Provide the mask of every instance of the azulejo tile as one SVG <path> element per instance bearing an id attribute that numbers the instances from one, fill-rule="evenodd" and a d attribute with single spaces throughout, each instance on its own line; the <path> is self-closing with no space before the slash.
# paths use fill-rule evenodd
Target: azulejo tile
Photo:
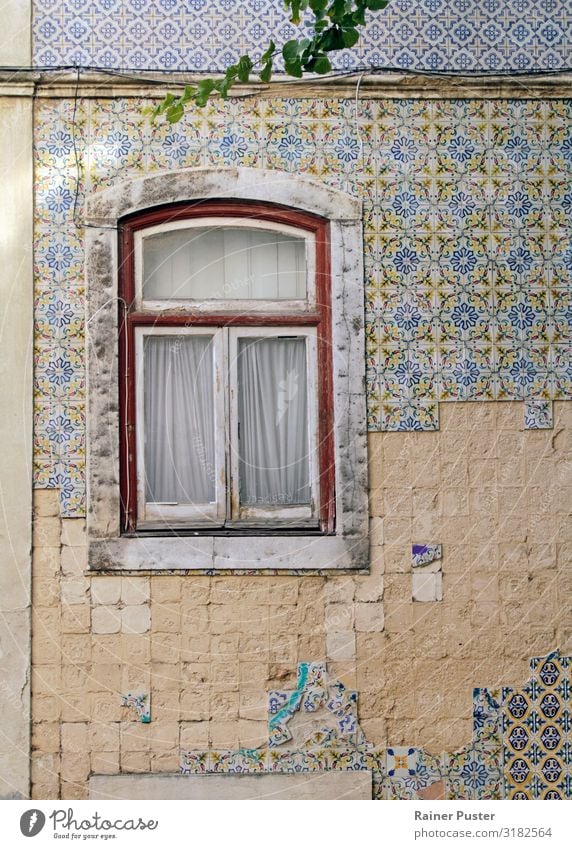
<path id="1" fill-rule="evenodd" d="M 504 778 L 507 798 L 527 798 L 531 799 L 570 798 L 571 782 L 572 752 L 570 735 L 572 715 L 570 700 L 570 658 L 562 657 L 556 651 L 547 656 L 531 659 L 531 678 L 520 690 L 505 690 L 502 709 L 503 717 Z"/>
<path id="2" fill-rule="evenodd" d="M 219 0 L 208 7 L 200 0 L 182 5 L 170 0 L 141 0 L 127 4 L 130 14 L 125 15 L 121 4 L 103 0 L 92 2 L 80 0 L 35 0 L 33 21 L 34 61 L 37 66 L 80 64 L 147 70 L 215 71 L 238 59 L 240 52 L 258 50 L 277 34 L 284 41 L 299 34 L 301 30 L 289 23 L 287 11 L 278 0 L 252 0 L 239 4 Z M 387 9 L 369 15 L 367 25 L 357 46 L 334 57 L 338 69 L 352 69 L 363 65 L 441 70 L 559 69 L 568 62 L 566 34 L 570 25 L 570 13 L 566 4 L 549 8 L 545 0 L 532 0 L 526 7 L 505 1 L 492 4 L 458 3 L 447 6 L 446 0 L 432 0 L 423 7 L 423 20 L 412 17 L 409 0 L 396 0 Z"/>
<path id="3" fill-rule="evenodd" d="M 442 546 L 439 544 L 428 545 L 430 544 L 414 544 L 412 547 L 412 567 L 416 568 L 430 565 L 431 564 L 440 561 L 442 557 Z"/>
<path id="4" fill-rule="evenodd" d="M 387 749 L 387 762 L 386 760 L 387 775 L 391 778 L 407 778 L 416 776 L 416 769 L 418 753 L 417 749 L 410 747 L 391 747 Z"/>
<path id="5" fill-rule="evenodd" d="M 242 100 L 215 104 L 199 115 L 189 113 L 178 126 L 149 125 L 141 114 L 142 100 L 90 101 L 74 111 L 73 103 L 45 101 L 37 104 L 36 190 L 36 398 L 38 406 L 83 400 L 82 314 L 84 281 L 82 235 L 77 226 L 85 191 L 113 183 L 119 176 L 141 174 L 155 169 L 236 162 L 308 173 L 364 199 L 366 289 L 366 330 L 369 428 L 375 431 L 438 428 L 438 400 L 532 399 L 546 401 L 572 398 L 570 275 L 572 268 L 569 228 L 570 191 L 567 178 L 570 108 L 565 101 L 361 101 L 356 117 L 354 100 L 276 98 L 250 103 L 247 115 Z M 44 430 L 38 455 L 44 476 L 58 456 Z M 484 145 L 484 164 L 462 161 L 470 146 L 479 158 Z M 437 174 L 439 157 L 452 156 L 450 173 Z M 77 463 L 81 465 L 83 448 L 77 447 Z"/>
<path id="6" fill-rule="evenodd" d="M 493 400 L 497 395 L 498 376 L 495 362 L 494 349 L 492 345 L 471 344 L 464 343 L 460 344 L 439 344 L 439 400 Z"/>
<path id="7" fill-rule="evenodd" d="M 532 399 L 525 400 L 525 410 L 524 423 L 526 429 L 551 429 L 553 426 L 553 406 L 551 401 Z"/>
<path id="8" fill-rule="evenodd" d="M 241 749 L 237 751 L 229 750 L 211 750 L 209 753 L 209 771 L 215 773 L 223 773 L 254 774 L 267 772 L 269 767 L 269 751 L 264 748 L 251 750 L 247 749 Z"/>
<path id="9" fill-rule="evenodd" d="M 441 295 L 439 313 L 440 341 L 445 343 L 460 340 L 469 343 L 487 344 L 493 342 L 493 321 L 494 307 L 490 290 L 464 290 L 456 292 L 445 292 Z"/>
<path id="10" fill-rule="evenodd" d="M 446 781 L 450 796 L 454 799 L 501 799 L 503 794 L 502 777 L 502 759 L 500 747 L 494 750 L 475 746 L 466 748 L 449 756 L 446 766 Z"/>
<path id="11" fill-rule="evenodd" d="M 438 404 L 429 402 L 415 402 L 393 403 L 381 403 L 381 430 L 388 431 L 412 431 L 439 430 Z"/>
<path id="12" fill-rule="evenodd" d="M 133 708 L 140 722 L 147 724 L 151 721 L 151 710 L 150 693 L 128 693 L 121 696 L 121 702 L 123 706 Z"/>

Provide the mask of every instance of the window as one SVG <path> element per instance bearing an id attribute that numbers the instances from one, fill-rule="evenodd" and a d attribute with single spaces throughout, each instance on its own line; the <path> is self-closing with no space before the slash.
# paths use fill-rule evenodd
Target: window
<path id="1" fill-rule="evenodd" d="M 230 528 L 236 531 L 260 528 L 332 531 L 334 526 L 331 371 L 329 280 L 324 258 L 328 240 L 327 223 L 317 217 L 269 207 L 215 202 L 142 214 L 125 221 L 122 233 L 121 330 L 122 407 L 123 527 L 124 532 Z"/>
<path id="2" fill-rule="evenodd" d="M 90 568 L 104 571 L 335 570 L 368 567 L 367 469 L 365 403 L 364 302 L 360 205 L 354 199 L 305 178 L 253 169 L 187 170 L 123 181 L 91 196 L 87 204 L 86 266 L 88 298 L 88 525 Z"/>

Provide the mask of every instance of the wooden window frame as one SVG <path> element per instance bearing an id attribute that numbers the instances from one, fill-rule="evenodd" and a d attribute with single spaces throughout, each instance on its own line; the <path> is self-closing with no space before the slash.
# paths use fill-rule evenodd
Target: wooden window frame
<path id="1" fill-rule="evenodd" d="M 121 533 L 128 536 L 146 534 L 137 524 L 137 421 L 135 332 L 137 327 L 180 328 L 205 327 L 316 328 L 317 345 L 318 401 L 319 533 L 335 534 L 335 483 L 333 395 L 330 242 L 330 226 L 328 220 L 317 215 L 270 203 L 223 200 L 173 204 L 127 216 L 119 222 L 119 376 Z M 205 311 L 186 308 L 180 304 L 171 309 L 149 309 L 137 296 L 135 235 L 157 225 L 199 218 L 245 218 L 253 226 L 259 221 L 296 228 L 312 235 L 315 245 L 315 305 L 310 309 L 293 312 L 280 311 L 280 301 L 273 302 L 273 308 L 266 311 L 257 308 L 246 314 L 242 303 L 235 309 Z M 215 535 L 219 532 L 241 535 L 251 532 L 248 527 L 193 527 L 190 522 L 188 528 L 152 529 L 153 535 L 179 535 L 187 530 L 193 534 Z M 269 519 L 268 526 L 257 526 L 255 533 L 259 535 L 269 532 L 300 533 L 300 528 L 275 526 Z"/>

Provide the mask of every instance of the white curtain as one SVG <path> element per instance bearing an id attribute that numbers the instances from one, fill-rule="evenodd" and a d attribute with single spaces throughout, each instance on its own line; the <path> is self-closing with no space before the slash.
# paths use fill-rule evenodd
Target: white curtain
<path id="1" fill-rule="evenodd" d="M 310 500 L 308 438 L 307 383 L 305 338 L 239 339 L 238 369 L 239 422 L 240 426 L 239 451 L 240 500 L 243 505 L 275 506 L 279 505 L 308 504 Z"/>
<path id="2" fill-rule="evenodd" d="M 276 231 L 241 227 L 197 227 L 146 236 L 143 242 L 143 261 L 144 269 L 143 294 L 145 299 L 219 299 L 293 299 L 306 297 L 305 239 Z"/>
<path id="3" fill-rule="evenodd" d="M 145 336 L 144 349 L 144 393 L 146 500 L 152 502 L 191 504 L 207 504 L 215 501 L 214 395 L 212 337 L 195 335 L 163 336 Z"/>

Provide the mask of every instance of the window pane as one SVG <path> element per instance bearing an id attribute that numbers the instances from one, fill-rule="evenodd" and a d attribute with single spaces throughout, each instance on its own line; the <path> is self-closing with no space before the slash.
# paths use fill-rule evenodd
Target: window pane
<path id="1" fill-rule="evenodd" d="M 241 227 L 196 227 L 151 235 L 143 238 L 143 298 L 148 300 L 177 299 L 207 300 L 250 299 L 300 299 L 306 297 L 306 274 L 305 239 L 275 231 Z"/>
<path id="2" fill-rule="evenodd" d="M 240 501 L 242 505 L 289 505 L 310 503 L 306 354 L 305 338 L 250 338 L 238 340 L 238 380 Z"/>
<path id="3" fill-rule="evenodd" d="M 207 504 L 215 501 L 214 392 L 213 377 L 213 351 L 212 336 L 185 335 L 173 336 L 144 336 L 144 406 L 146 501 L 160 503 Z"/>

